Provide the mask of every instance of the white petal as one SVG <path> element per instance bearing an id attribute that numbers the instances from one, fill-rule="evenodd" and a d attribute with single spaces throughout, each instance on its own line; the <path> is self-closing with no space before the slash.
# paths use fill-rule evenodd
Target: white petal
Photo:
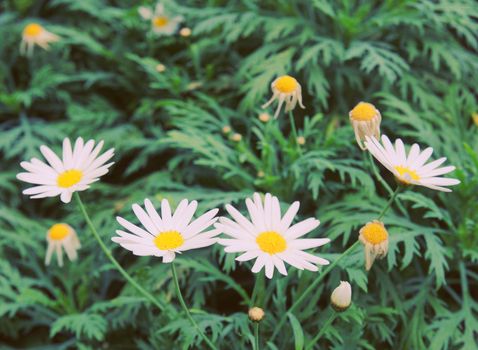
<path id="1" fill-rule="evenodd" d="M 291 240 L 302 236 L 313 230 L 319 226 L 320 222 L 320 221 L 313 218 L 309 218 L 296 224 L 292 226 L 285 232 L 284 236 L 285 236 L 287 240 Z"/>

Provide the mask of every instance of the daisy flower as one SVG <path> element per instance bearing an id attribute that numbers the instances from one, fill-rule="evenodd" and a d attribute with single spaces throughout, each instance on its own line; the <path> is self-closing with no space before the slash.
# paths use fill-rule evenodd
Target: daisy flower
<path id="1" fill-rule="evenodd" d="M 375 137 L 371 137 L 366 136 L 365 144 L 372 155 L 390 171 L 391 171 L 399 182 L 408 185 L 415 185 L 424 186 L 436 190 L 448 192 L 452 191 L 444 186 L 458 185 L 461 181 L 451 178 L 444 178 L 439 176 L 446 174 L 456 169 L 452 166 L 439 167 L 447 159 L 444 157 L 426 164 L 433 152 L 433 148 L 429 147 L 420 153 L 420 148 L 417 144 L 413 144 L 407 157 L 404 145 L 401 139 L 397 139 L 394 146 L 387 136 L 383 135 L 381 144 Z"/>
<path id="2" fill-rule="evenodd" d="M 164 263 L 172 262 L 175 258 L 176 253 L 181 253 L 184 251 L 206 247 L 216 243 L 215 237 L 221 232 L 215 229 L 203 232 L 216 222 L 218 209 L 213 209 L 200 216 L 195 220 L 190 222 L 197 208 L 198 202 L 194 201 L 188 202 L 187 198 L 181 201 L 173 214 L 172 213 L 168 200 L 163 199 L 161 203 L 161 215 L 159 215 L 149 199 L 144 199 L 145 211 L 140 205 L 136 204 L 132 205 L 133 212 L 141 223 L 144 229 L 137 226 L 121 217 L 116 217 L 119 224 L 124 227 L 127 231 L 119 230 L 115 231 L 118 235 L 111 239 L 135 255 L 142 256 L 155 256 L 162 257 Z"/>
<path id="3" fill-rule="evenodd" d="M 165 36 L 173 35 L 177 30 L 179 25 L 183 20 L 183 16 L 169 16 L 166 12 L 163 5 L 160 3 L 158 3 L 155 8 L 154 13 L 150 8 L 142 6 L 137 9 L 141 17 L 146 20 L 150 20 L 151 22 L 153 32 L 158 35 L 167 35 Z"/>
<path id="4" fill-rule="evenodd" d="M 20 163 L 21 167 L 28 171 L 17 174 L 18 179 L 25 182 L 37 185 L 24 190 L 22 194 L 29 195 L 34 198 L 54 197 L 60 195 L 61 200 L 65 203 L 70 203 L 73 192 L 87 190 L 92 182 L 98 181 L 100 177 L 106 174 L 113 162 L 105 164 L 114 154 L 114 149 L 110 149 L 98 157 L 104 143 L 102 140 L 95 146 L 95 140 L 90 140 L 85 143 L 80 136 L 76 141 L 73 150 L 69 138 L 63 140 L 62 160 L 49 148 L 43 144 L 39 149 L 48 162 L 48 165 L 36 158 L 32 158 L 29 163 L 25 161 Z"/>
<path id="5" fill-rule="evenodd" d="M 388 251 L 389 241 L 388 237 L 389 237 L 388 233 L 383 223 L 377 220 L 368 223 L 360 229 L 359 234 L 359 241 L 364 245 L 365 261 L 365 266 L 367 271 L 369 271 L 373 264 L 376 258 L 382 258 L 386 256 Z"/>
<path id="6" fill-rule="evenodd" d="M 288 75 L 284 75 L 277 78 L 271 83 L 271 87 L 273 94 L 272 98 L 266 103 L 261 108 L 266 108 L 274 101 L 278 98 L 278 106 L 274 115 L 274 118 L 277 118 L 281 109 L 284 100 L 286 104 L 285 109 L 285 113 L 293 110 L 298 102 L 300 107 L 303 109 L 306 107 L 302 104 L 302 99 L 301 86 L 296 79 Z"/>
<path id="7" fill-rule="evenodd" d="M 331 241 L 327 238 L 300 239 L 304 235 L 318 227 L 320 222 L 314 218 L 310 218 L 290 226 L 299 209 L 300 203 L 297 201 L 293 203 L 282 217 L 278 198 L 267 193 L 263 203 L 259 194 L 255 193 L 252 199 L 246 199 L 246 204 L 251 220 L 246 219 L 240 212 L 230 205 L 226 205 L 226 210 L 235 221 L 222 217 L 214 226 L 232 239 L 219 239 L 218 243 L 225 246 L 225 253 L 244 253 L 237 257 L 236 261 L 245 261 L 256 259 L 252 269 L 252 273 L 257 273 L 265 267 L 266 276 L 272 279 L 275 267 L 282 275 L 288 275 L 284 262 L 302 270 L 318 271 L 316 264 L 326 265 L 330 262 L 302 250 L 318 247 Z"/>
<path id="8" fill-rule="evenodd" d="M 23 30 L 22 35 L 22 39 L 20 47 L 20 51 L 22 55 L 32 56 L 34 47 L 36 44 L 46 50 L 50 49 L 49 48 L 49 44 L 58 41 L 60 37 L 48 31 L 40 25 L 36 23 L 29 23 Z"/>
<path id="9" fill-rule="evenodd" d="M 63 267 L 63 249 L 65 250 L 66 254 L 70 261 L 73 261 L 77 259 L 77 251 L 81 246 L 81 245 L 76 233 L 72 227 L 67 224 L 63 223 L 57 223 L 52 226 L 48 231 L 46 237 L 48 244 L 47 251 L 45 259 L 45 266 L 50 264 L 53 253 L 56 252 L 58 265 Z"/>
<path id="10" fill-rule="evenodd" d="M 365 141 L 365 136 L 380 138 L 380 131 L 381 115 L 378 109 L 376 109 L 374 105 L 364 102 L 359 102 L 349 113 L 349 118 L 355 133 L 356 140 L 358 144 L 362 150 L 368 149 L 363 145 L 363 141 Z"/>

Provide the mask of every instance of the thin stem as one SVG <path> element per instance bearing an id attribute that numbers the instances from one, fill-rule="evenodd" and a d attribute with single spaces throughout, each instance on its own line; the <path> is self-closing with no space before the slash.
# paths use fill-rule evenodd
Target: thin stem
<path id="1" fill-rule="evenodd" d="M 321 328 L 319 332 L 311 341 L 307 347 L 306 350 L 310 350 L 320 339 L 327 329 L 332 323 L 335 319 L 337 315 L 337 313 L 336 312 L 332 312 L 329 316 L 325 323 L 321 326 Z"/>
<path id="2" fill-rule="evenodd" d="M 218 349 L 215 346 L 209 339 L 202 331 L 199 326 L 193 318 L 185 302 L 181 292 L 174 262 L 171 262 L 171 267 L 176 293 L 181 305 L 187 316 L 187 317 L 193 326 L 208 345 L 211 349 L 216 350 Z"/>
<path id="3" fill-rule="evenodd" d="M 165 308 L 165 306 L 151 294 L 138 284 L 121 266 L 118 262 L 113 256 L 110 251 L 103 242 L 92 222 L 78 193 L 76 191 L 74 195 L 85 219 L 90 229 L 101 248 L 110 261 L 126 280 L 135 288 L 147 299 L 160 309 L 162 312 Z"/>
<path id="4" fill-rule="evenodd" d="M 289 116 L 291 127 L 292 135 L 295 143 L 300 154 L 302 152 L 299 144 L 297 138 L 298 140 L 298 136 L 296 128 L 295 121 L 292 111 L 289 112 Z"/>
<path id="5" fill-rule="evenodd" d="M 313 282 L 309 286 L 292 305 L 288 311 L 288 312 L 293 313 L 302 303 L 309 294 L 316 289 L 317 286 L 324 278 L 338 263 L 342 258 L 346 256 L 351 252 L 360 244 L 358 240 L 353 244 L 334 261 L 334 262 L 327 266 L 327 267 L 319 277 Z M 271 343 L 276 336 L 277 336 L 285 321 L 286 321 L 287 313 L 284 313 L 282 317 L 277 325 L 273 334 L 270 339 Z"/>
<path id="6" fill-rule="evenodd" d="M 261 273 L 257 274 L 256 275 L 256 276 L 252 294 L 250 300 L 250 307 L 257 306 L 261 306 L 260 303 L 260 299 L 258 295 L 262 284 L 263 284 L 264 279 L 264 275 Z"/>
<path id="7" fill-rule="evenodd" d="M 386 205 L 381 212 L 378 217 L 377 220 L 381 220 L 388 210 L 398 194 L 401 191 L 402 187 L 403 186 L 398 185 L 396 189 L 390 197 L 390 198 Z"/>
<path id="8" fill-rule="evenodd" d="M 260 322 L 255 322 L 254 327 L 254 332 L 255 346 L 255 350 L 260 350 L 259 343 L 259 326 Z"/>

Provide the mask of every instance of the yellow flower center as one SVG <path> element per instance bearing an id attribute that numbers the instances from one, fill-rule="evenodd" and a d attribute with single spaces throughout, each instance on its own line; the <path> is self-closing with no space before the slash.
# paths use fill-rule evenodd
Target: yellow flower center
<path id="1" fill-rule="evenodd" d="M 360 102 L 351 110 L 350 115 L 353 120 L 360 121 L 369 121 L 373 119 L 377 114 L 377 112 L 375 108 L 372 104 L 364 102 Z"/>
<path id="2" fill-rule="evenodd" d="M 374 245 L 379 244 L 387 240 L 388 238 L 388 233 L 384 227 L 384 226 L 379 223 L 375 222 L 371 222 L 364 226 L 362 230 L 362 234 L 366 241 Z"/>
<path id="3" fill-rule="evenodd" d="M 70 234 L 70 229 L 68 225 L 61 223 L 57 224 L 55 224 L 50 228 L 49 233 L 49 238 L 53 240 L 62 240 Z"/>
<path id="4" fill-rule="evenodd" d="M 290 93 L 296 90 L 298 84 L 296 79 L 290 76 L 286 75 L 278 78 L 275 83 L 275 88 L 280 91 L 278 92 L 285 93 Z"/>
<path id="5" fill-rule="evenodd" d="M 415 171 L 407 167 L 401 166 L 395 166 L 395 171 L 396 169 L 400 176 L 399 180 L 405 183 L 409 183 L 410 179 L 411 180 L 419 181 L 420 177 Z"/>
<path id="6" fill-rule="evenodd" d="M 266 231 L 261 233 L 256 237 L 256 241 L 262 251 L 270 254 L 274 254 L 282 252 L 286 250 L 287 246 L 286 240 L 278 233 L 274 231 Z"/>
<path id="7" fill-rule="evenodd" d="M 165 26 L 169 23 L 169 19 L 167 17 L 163 16 L 158 16 L 153 19 L 153 25 L 156 27 L 161 27 Z"/>
<path id="8" fill-rule="evenodd" d="M 28 24 L 24 29 L 23 34 L 26 36 L 34 37 L 39 35 L 43 30 L 43 28 L 41 25 L 34 23 L 30 23 L 32 24 Z"/>
<path id="9" fill-rule="evenodd" d="M 58 176 L 57 181 L 58 186 L 64 188 L 68 188 L 78 183 L 82 179 L 83 175 L 82 171 L 75 169 L 70 169 L 62 173 Z"/>
<path id="10" fill-rule="evenodd" d="M 183 245 L 184 243 L 184 239 L 182 235 L 177 231 L 173 230 L 169 231 L 165 231 L 158 234 L 154 239 L 154 243 L 157 247 L 158 249 L 163 250 L 171 250 L 179 247 Z"/>

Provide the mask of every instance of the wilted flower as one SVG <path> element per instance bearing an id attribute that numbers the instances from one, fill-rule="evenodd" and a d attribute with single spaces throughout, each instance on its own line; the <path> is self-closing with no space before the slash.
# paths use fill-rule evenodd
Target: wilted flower
<path id="1" fill-rule="evenodd" d="M 277 118 L 283 103 L 286 102 L 285 112 L 288 112 L 294 109 L 298 101 L 300 107 L 304 109 L 305 107 L 302 103 L 302 99 L 301 86 L 296 79 L 288 75 L 284 75 L 277 78 L 271 83 L 271 87 L 273 94 L 272 98 L 268 102 L 261 107 L 266 108 L 274 101 L 278 98 L 278 106 L 274 115 L 274 118 Z"/>
<path id="2" fill-rule="evenodd" d="M 183 16 L 170 16 L 166 12 L 163 5 L 160 3 L 158 3 L 155 8 L 154 12 L 148 7 L 141 6 L 137 9 L 142 18 L 146 20 L 150 20 L 151 22 L 153 32 L 158 35 L 173 35 L 176 31 L 179 25 L 183 20 Z"/>
<path id="3" fill-rule="evenodd" d="M 339 286 L 335 288 L 331 295 L 331 301 L 332 305 L 336 311 L 344 311 L 350 306 L 351 302 L 352 291 L 350 283 L 346 281 L 341 281 Z"/>
<path id="4" fill-rule="evenodd" d="M 53 253 L 56 252 L 58 265 L 63 267 L 63 248 L 66 254 L 70 261 L 73 261 L 77 259 L 77 251 L 81 246 L 80 242 L 75 231 L 74 231 L 72 227 L 67 224 L 63 223 L 57 223 L 52 226 L 48 231 L 46 237 L 48 244 L 47 251 L 45 259 L 45 264 L 48 265 L 50 264 Z"/>
<path id="5" fill-rule="evenodd" d="M 49 44 L 60 40 L 60 37 L 48 31 L 39 24 L 35 23 L 29 23 L 24 29 L 22 35 L 22 39 L 20 47 L 20 53 L 23 55 L 32 56 L 34 47 L 36 44 L 46 50 L 50 49 L 49 48 Z"/>
<path id="6" fill-rule="evenodd" d="M 74 192 L 87 190 L 92 183 L 98 181 L 100 177 L 106 174 L 113 162 L 105 164 L 114 154 L 114 149 L 110 149 L 100 156 L 98 156 L 105 142 L 101 141 L 95 146 L 95 140 L 90 140 L 85 143 L 81 137 L 76 140 L 73 150 L 69 138 L 63 139 L 63 159 L 60 159 L 51 149 L 44 145 L 39 148 L 41 152 L 48 162 L 48 165 L 36 158 L 32 158 L 30 162 L 25 161 L 20 163 L 21 167 L 28 171 L 16 175 L 18 179 L 25 182 L 37 185 L 23 191 L 23 194 L 28 195 L 34 198 L 54 197 L 60 195 L 61 200 L 65 203 L 69 203 Z"/>
<path id="7" fill-rule="evenodd" d="M 447 159 L 444 157 L 426 164 L 433 152 L 433 148 L 430 147 L 421 152 L 418 144 L 413 144 L 407 157 L 404 145 L 401 139 L 397 139 L 394 146 L 386 135 L 382 135 L 382 141 L 383 145 L 374 137 L 370 138 L 366 136 L 365 144 L 372 155 L 390 171 L 391 171 L 399 182 L 408 185 L 415 185 L 424 186 L 436 190 L 447 192 L 451 192 L 451 190 L 442 186 L 449 186 L 459 184 L 459 180 L 451 178 L 444 178 L 439 176 L 446 174 L 455 170 L 455 166 L 438 167 Z"/>
<path id="8" fill-rule="evenodd" d="M 259 322 L 264 318 L 265 314 L 264 310 L 262 308 L 256 307 L 252 307 L 248 312 L 249 319 L 254 322 Z"/>
<path id="9" fill-rule="evenodd" d="M 380 138 L 380 130 L 381 116 L 380 112 L 376 109 L 374 105 L 364 102 L 359 102 L 349 113 L 349 117 L 354 130 L 355 136 L 358 144 L 362 150 L 367 150 L 366 146 L 364 146 L 363 141 L 365 141 L 365 136 Z"/>
<path id="10" fill-rule="evenodd" d="M 176 253 L 181 253 L 188 250 L 201 248 L 209 246 L 216 242 L 215 238 L 221 231 L 214 229 L 204 232 L 202 232 L 216 222 L 218 209 L 212 209 L 190 223 L 198 205 L 197 201 L 188 202 L 188 199 L 182 199 L 173 215 L 168 200 L 163 199 L 161 203 L 161 217 L 158 213 L 149 199 L 145 199 L 144 204 L 146 211 L 138 204 L 133 204 L 132 208 L 135 214 L 145 229 L 135 225 L 121 217 L 117 217 L 117 221 L 128 231 L 116 230 L 117 235 L 111 239 L 135 255 L 142 256 L 153 256 L 162 257 L 164 263 L 168 263 L 174 260 Z"/>
<path id="11" fill-rule="evenodd" d="M 364 246 L 366 271 L 370 270 L 373 263 L 376 258 L 381 258 L 385 257 L 388 251 L 388 243 L 389 245 L 388 233 L 383 223 L 377 220 L 368 223 L 360 229 L 359 234 L 359 240 Z"/>
<path id="12" fill-rule="evenodd" d="M 230 205 L 226 205 L 226 209 L 235 221 L 222 217 L 214 226 L 233 239 L 219 239 L 219 243 L 225 246 L 225 252 L 230 253 L 244 252 L 235 260 L 242 261 L 256 260 L 252 268 L 252 273 L 257 273 L 265 267 L 265 275 L 272 279 L 275 267 L 282 275 L 288 275 L 284 263 L 285 262 L 301 270 L 319 271 L 317 265 L 328 265 L 329 261 L 303 251 L 303 250 L 318 247 L 331 241 L 327 238 L 298 239 L 319 226 L 320 222 L 314 218 L 310 218 L 290 226 L 298 211 L 300 204 L 297 200 L 293 203 L 282 218 L 278 198 L 268 193 L 265 196 L 264 205 L 259 194 L 255 193 L 252 201 L 249 197 L 246 202 L 251 221 L 247 219 L 236 209 Z"/>

